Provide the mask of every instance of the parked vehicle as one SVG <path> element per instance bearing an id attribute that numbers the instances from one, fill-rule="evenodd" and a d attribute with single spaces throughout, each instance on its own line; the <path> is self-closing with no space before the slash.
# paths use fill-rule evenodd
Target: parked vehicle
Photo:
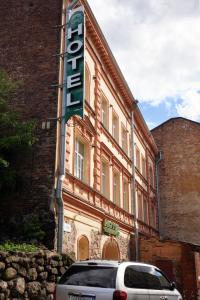
<path id="1" fill-rule="evenodd" d="M 160 269 L 152 265 L 142 263 L 130 262 L 104 261 L 102 260 L 88 260 L 74 263 L 64 274 L 57 285 L 56 292 L 56 300 L 159 300 L 183 300 L 180 294 L 176 289 L 174 283 L 170 283 L 169 281 Z"/>

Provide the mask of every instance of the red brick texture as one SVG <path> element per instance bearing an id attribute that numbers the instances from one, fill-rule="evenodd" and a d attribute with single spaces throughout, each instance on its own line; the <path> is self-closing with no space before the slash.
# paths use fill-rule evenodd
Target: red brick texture
<path id="1" fill-rule="evenodd" d="M 22 0 L 20 1 L 8 0 L 6 1 L 0 1 L 0 18 L 1 22 L 0 37 L 0 67 L 7 71 L 12 78 L 21 82 L 21 87 L 16 97 L 12 103 L 13 107 L 22 111 L 24 119 L 34 118 L 37 122 L 38 126 L 37 131 L 38 142 L 34 149 L 32 158 L 28 165 L 27 188 L 28 197 L 15 201 L 11 201 L 7 206 L 1 207 L 1 216 L 0 237 L 3 233 L 3 215 L 9 224 L 7 217 L 13 213 L 13 218 L 20 215 L 33 212 L 40 215 L 46 235 L 45 243 L 52 247 L 54 238 L 55 226 L 55 221 L 54 214 L 50 207 L 53 197 L 56 132 L 56 121 L 50 121 L 50 129 L 46 129 L 42 130 L 42 122 L 46 121 L 50 118 L 56 118 L 57 112 L 57 91 L 50 86 L 58 81 L 58 60 L 52 55 L 59 53 L 60 45 L 60 31 L 53 29 L 53 26 L 60 24 L 62 9 L 60 0 L 51 0 L 47 1 L 33 0 Z"/>
<path id="2" fill-rule="evenodd" d="M 200 241 L 200 217 L 200 205 L 199 207 L 200 196 L 200 124 L 183 118 L 174 118 L 152 130 L 153 135 L 159 150 L 162 151 L 162 160 L 159 165 L 159 183 L 161 218 L 160 227 L 161 235 L 165 238 L 187 242 L 199 245 Z"/>
<path id="3" fill-rule="evenodd" d="M 140 261 L 147 262 L 156 265 L 163 270 L 171 281 L 176 281 L 177 287 L 184 297 L 184 299 L 190 300 L 197 299 L 197 282 L 196 277 L 195 256 L 195 252 L 191 245 L 184 243 L 168 241 L 160 241 L 155 238 L 150 238 L 140 237 Z"/>

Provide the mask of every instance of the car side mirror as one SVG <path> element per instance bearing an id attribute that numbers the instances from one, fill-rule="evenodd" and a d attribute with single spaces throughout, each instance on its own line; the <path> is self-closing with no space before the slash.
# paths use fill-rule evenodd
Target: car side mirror
<path id="1" fill-rule="evenodd" d="M 170 289 L 172 290 L 176 289 L 176 283 L 175 282 L 171 282 L 170 285 Z"/>

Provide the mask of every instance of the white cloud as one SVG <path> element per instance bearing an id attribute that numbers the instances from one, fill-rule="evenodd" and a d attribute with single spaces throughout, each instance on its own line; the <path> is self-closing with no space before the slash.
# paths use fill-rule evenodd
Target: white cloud
<path id="1" fill-rule="evenodd" d="M 116 0 L 88 0 L 99 23 L 126 79 L 136 99 L 142 102 L 147 102 L 155 105 L 167 101 L 168 108 L 171 102 L 177 110 L 177 114 L 183 114 L 186 103 L 190 103 L 191 110 L 200 108 L 192 98 L 190 100 L 183 99 L 182 106 L 176 106 L 174 100 L 168 99 L 176 99 L 186 91 L 193 91 L 193 94 L 189 93 L 190 97 L 194 96 L 200 88 L 200 50 L 200 17 L 199 0 Z M 194 113 L 195 117 L 200 119 L 199 113 Z"/>
<path id="2" fill-rule="evenodd" d="M 176 107 L 178 114 L 189 119 L 196 120 L 200 120 L 200 93 L 197 92 L 193 90 L 189 90 L 191 91 L 187 91 L 186 93 L 181 95 L 182 102 L 181 103 L 176 105 Z"/>

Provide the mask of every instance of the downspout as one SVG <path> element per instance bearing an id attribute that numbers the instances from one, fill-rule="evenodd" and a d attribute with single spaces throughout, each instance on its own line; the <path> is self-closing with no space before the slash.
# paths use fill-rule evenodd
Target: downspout
<path id="1" fill-rule="evenodd" d="M 162 151 L 159 151 L 159 155 L 157 159 L 156 160 L 156 185 L 157 197 L 158 213 L 158 229 L 160 237 L 161 239 L 160 224 L 161 217 L 160 206 L 160 198 L 159 183 L 159 177 L 158 166 L 162 159 Z"/>
<path id="2" fill-rule="evenodd" d="M 139 261 L 139 242 L 138 237 L 139 239 L 138 228 L 138 221 L 137 223 L 138 210 L 136 198 L 136 190 L 135 171 L 135 155 L 134 151 L 135 147 L 134 134 L 135 121 L 134 120 L 134 111 L 132 111 L 131 116 L 131 130 L 132 148 L 132 177 L 133 175 L 132 182 L 132 197 L 133 203 L 134 217 L 135 235 L 135 260 L 138 261 Z M 135 105 L 137 105 L 136 103 Z"/>
<path id="3" fill-rule="evenodd" d="M 66 124 L 65 120 L 66 100 L 66 95 L 67 89 L 66 85 L 67 79 L 67 62 L 65 58 L 64 63 L 64 70 L 63 83 L 62 100 L 61 121 L 61 126 L 60 147 L 60 158 L 59 175 L 57 181 L 56 193 L 56 197 L 58 208 L 58 224 L 57 245 L 57 251 L 60 253 L 64 252 L 63 251 L 63 246 L 64 224 L 64 205 L 62 193 L 63 186 L 63 182 L 65 177 L 65 165 L 66 143 Z M 66 31 L 67 26 L 65 26 L 67 23 L 68 16 L 70 12 L 70 11 L 73 7 L 78 1 L 79 0 L 74 0 L 67 8 L 67 18 L 64 23 L 63 27 Z M 67 52 L 66 33 L 65 34 L 65 47 L 64 53 L 66 53 Z"/>

